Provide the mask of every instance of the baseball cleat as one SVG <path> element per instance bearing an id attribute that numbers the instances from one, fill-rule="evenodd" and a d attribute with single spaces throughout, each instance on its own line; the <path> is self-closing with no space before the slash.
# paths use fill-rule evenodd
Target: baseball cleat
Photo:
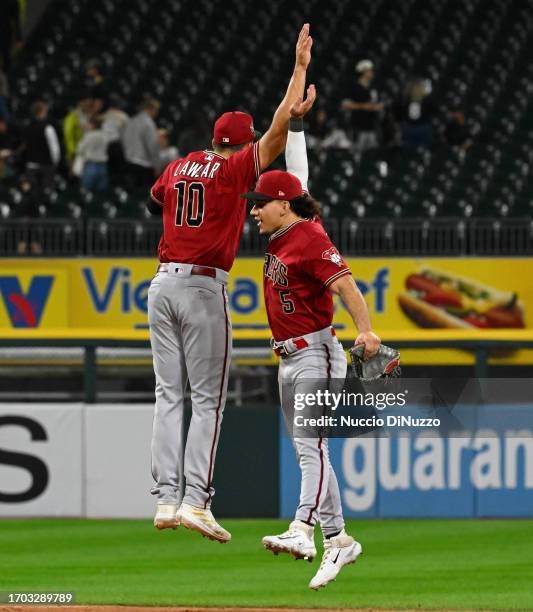
<path id="1" fill-rule="evenodd" d="M 271 536 L 266 536 L 261 540 L 266 549 L 271 551 L 276 555 L 280 553 L 287 553 L 293 556 L 296 560 L 300 559 L 304 559 L 312 562 L 316 556 L 317 552 L 314 542 L 314 527 L 295 519 L 289 526 L 289 530 L 279 535 Z"/>
<path id="2" fill-rule="evenodd" d="M 324 540 L 324 552 L 320 566 L 317 572 L 308 585 L 310 588 L 316 590 L 326 586 L 330 582 L 335 580 L 341 569 L 346 565 L 355 563 L 362 551 L 362 546 L 350 536 L 343 529 L 341 533 L 334 537 Z"/>
<path id="3" fill-rule="evenodd" d="M 178 505 L 164 504 L 157 504 L 157 511 L 154 520 L 154 526 L 160 530 L 168 528 L 175 529 L 179 526 L 180 522 L 177 515 L 178 509 Z"/>
<path id="4" fill-rule="evenodd" d="M 182 526 L 188 529 L 196 531 L 208 539 L 217 541 L 221 543 L 225 543 L 231 541 L 231 534 L 217 523 L 213 515 L 209 509 L 198 509 L 188 504 L 182 503 L 178 512 L 178 517 Z"/>

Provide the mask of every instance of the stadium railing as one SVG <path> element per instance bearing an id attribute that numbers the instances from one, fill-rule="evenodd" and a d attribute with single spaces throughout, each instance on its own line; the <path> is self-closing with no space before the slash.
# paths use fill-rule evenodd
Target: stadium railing
<path id="1" fill-rule="evenodd" d="M 84 351 L 84 400 L 88 403 L 97 402 L 97 367 L 96 348 L 101 347 L 150 348 L 148 330 L 71 329 L 59 328 L 38 330 L 17 329 L 5 330 L 0 338 L 0 347 L 82 347 Z M 383 330 L 380 334 L 383 342 L 398 349 L 423 349 L 446 348 L 473 350 L 475 357 L 475 376 L 479 378 L 487 378 L 489 373 L 489 354 L 495 349 L 510 349 L 533 348 L 533 329 L 523 330 L 504 329 L 492 330 L 441 329 L 437 330 Z M 269 345 L 270 334 L 268 330 L 233 330 L 233 347 L 264 349 L 266 355 L 272 354 Z M 347 349 L 353 341 L 353 333 L 348 330 L 341 330 L 336 334 Z"/>
<path id="2" fill-rule="evenodd" d="M 493 255 L 502 255 L 519 256 L 533 253 L 533 219 L 529 217 L 524 218 L 502 219 L 472 219 L 469 225 L 471 251 L 472 255 L 488 256 Z"/>
<path id="3" fill-rule="evenodd" d="M 458 255 L 467 254 L 468 246 L 466 239 L 466 226 L 465 221 L 445 218 L 435 219 L 395 219 L 389 218 L 361 219 L 345 218 L 342 224 L 340 244 L 342 252 L 346 254 L 385 255 L 400 255 L 405 256 L 422 254 L 427 255 Z"/>
<path id="4" fill-rule="evenodd" d="M 34 243 L 38 245 L 44 256 L 66 256 L 84 254 L 85 229 L 82 220 L 66 219 L 56 219 L 48 218 L 27 220 L 19 219 L 2 219 L 0 225 L 0 256 L 16 256 L 20 254 L 21 245 L 25 245 L 26 253 L 35 257 L 36 253 L 31 252 L 31 244 Z"/>
<path id="5" fill-rule="evenodd" d="M 332 240 L 344 255 L 369 256 L 464 256 L 468 255 L 487 256 L 520 256 L 533 255 L 533 222 L 530 218 L 518 219 L 473 219 L 446 218 L 426 219 L 404 218 L 361 218 L 324 218 L 324 224 Z M 0 256 L 19 255 L 19 244 L 35 242 L 40 245 L 43 256 L 83 255 L 90 256 L 152 256 L 156 253 L 161 230 L 161 220 L 124 218 L 106 219 L 3 219 L 0 228 Z M 253 224 L 245 224 L 240 250 L 240 255 L 263 255 L 266 240 L 258 234 Z M 27 255 L 36 255 L 27 250 Z"/>

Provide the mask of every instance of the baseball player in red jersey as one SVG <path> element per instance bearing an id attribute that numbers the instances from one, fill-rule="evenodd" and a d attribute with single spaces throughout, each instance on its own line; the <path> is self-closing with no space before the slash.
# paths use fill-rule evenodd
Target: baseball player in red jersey
<path id="1" fill-rule="evenodd" d="M 152 441 L 152 471 L 155 482 L 152 492 L 158 498 L 154 524 L 157 529 L 175 528 L 180 524 L 218 542 L 228 542 L 232 536 L 216 522 L 210 509 L 214 491 L 212 484 L 216 452 L 225 402 L 231 353 L 231 329 L 226 288 L 229 271 L 235 259 L 246 215 L 246 207 L 239 195 L 254 184 L 262 171 L 282 152 L 286 142 L 291 107 L 304 95 L 306 72 L 311 56 L 312 39 L 309 35 L 309 25 L 305 23 L 298 38 L 294 71 L 284 98 L 274 115 L 270 128 L 258 142 L 254 143 L 255 133 L 251 116 L 241 112 L 224 113 L 214 124 L 213 150 L 194 152 L 171 163 L 151 189 L 150 211 L 163 215 L 163 233 L 159 246 L 160 265 L 148 291 L 148 314 L 156 384 L 156 399 Z M 182 429 L 185 389 L 188 378 L 191 391 L 192 417 L 183 454 Z M 311 85 L 306 93 L 312 101 L 316 93 Z M 185 491 L 180 490 L 183 474 L 185 478 Z"/>
<path id="2" fill-rule="evenodd" d="M 308 390 L 306 379 L 328 379 L 344 380 L 347 368 L 346 355 L 332 328 L 333 310 L 332 292 L 341 296 L 359 332 L 355 344 L 365 343 L 367 358 L 379 349 L 380 339 L 372 332 L 367 305 L 352 277 L 350 270 L 331 241 L 318 218 L 319 206 L 304 189 L 298 177 L 289 172 L 271 171 L 261 175 L 254 191 L 242 196 L 255 202 L 251 214 L 257 222 L 260 233 L 270 235 L 264 265 L 264 296 L 269 323 L 273 334 L 272 347 L 281 358 L 279 368 L 279 384 L 282 406 L 285 412 L 284 389 L 296 394 L 299 388 Z M 283 534 L 263 538 L 263 545 L 276 553 L 283 552 L 312 561 L 317 553 L 314 541 L 314 525 L 319 522 L 324 538 L 324 554 L 319 570 L 308 585 L 314 589 L 323 587 L 336 577 L 343 566 L 354 562 L 362 551 L 361 545 L 345 532 L 340 493 L 336 477 L 328 457 L 328 440 L 324 438 L 293 438 L 302 476 L 300 499 L 294 520 Z M 288 168 L 304 174 L 303 179 L 307 180 L 307 163 L 304 140 L 301 121 L 291 122 L 287 152 Z M 292 109 L 296 117 L 301 117 L 306 109 L 302 106 Z"/>

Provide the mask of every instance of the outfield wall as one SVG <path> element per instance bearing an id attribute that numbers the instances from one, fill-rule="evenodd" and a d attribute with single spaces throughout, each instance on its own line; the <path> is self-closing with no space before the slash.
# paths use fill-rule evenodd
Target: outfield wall
<path id="1" fill-rule="evenodd" d="M 0 404 L 0 516 L 20 516 L 109 517 L 142 518 L 152 516 L 155 500 L 149 492 L 152 485 L 150 447 L 153 412 L 153 404 L 24 404 Z M 216 470 L 216 508 L 219 515 L 243 517 L 277 516 L 279 507 L 278 464 L 278 424 L 276 407 L 248 407 L 226 410 Z M 188 409 L 185 416 L 185 426 L 189 425 L 190 413 Z"/>
<path id="2" fill-rule="evenodd" d="M 0 404 L 0 517 L 35 516 L 148 518 L 152 516 L 154 501 L 149 492 L 152 482 L 150 471 L 150 440 L 153 405 Z M 346 517 L 442 517 L 533 516 L 533 431 L 523 429 L 519 437 L 502 435 L 489 437 L 483 431 L 473 432 L 472 438 L 442 439 L 418 435 L 403 439 L 338 439 L 330 441 L 330 455 L 337 473 Z M 291 517 L 297 504 L 300 476 L 292 446 L 283 431 L 276 406 L 258 406 L 226 409 L 215 473 L 216 494 L 213 508 L 218 516 L 258 517 L 265 516 Z"/>

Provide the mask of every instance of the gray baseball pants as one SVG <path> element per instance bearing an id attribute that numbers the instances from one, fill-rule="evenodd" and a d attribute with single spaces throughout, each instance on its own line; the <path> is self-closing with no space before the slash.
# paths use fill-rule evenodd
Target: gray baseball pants
<path id="1" fill-rule="evenodd" d="M 337 479 L 329 458 L 327 438 L 314 438 L 292 437 L 302 475 L 300 497 L 295 519 L 314 525 L 318 521 L 325 537 L 334 534 L 344 529 L 341 498 Z M 346 355 L 342 346 L 336 337 L 331 336 L 330 327 L 303 338 L 310 339 L 309 346 L 298 351 L 285 358 L 280 360 L 278 378 L 281 402 L 289 432 L 292 434 L 292 423 L 287 422 L 293 415 L 289 408 L 289 402 L 284 401 L 284 393 L 293 397 L 297 393 L 308 393 L 313 385 L 308 379 L 324 381 L 332 378 L 337 385 L 345 379 L 347 367 Z"/>
<path id="2" fill-rule="evenodd" d="M 157 497 L 158 504 L 178 504 L 182 501 L 198 508 L 209 508 L 215 491 L 212 485 L 216 453 L 225 403 L 231 355 L 231 327 L 226 287 L 228 274 L 216 268 L 216 278 L 191 274 L 193 266 L 189 264 L 167 264 L 168 272 L 158 272 L 152 281 L 148 293 L 148 313 L 154 370 L 156 379 L 156 398 L 151 449 L 152 453 L 152 473 L 156 483 L 150 492 Z M 192 416 L 183 453 L 183 422 L 185 391 L 188 380 L 191 389 Z M 185 491 L 180 490 L 185 475 Z"/>

